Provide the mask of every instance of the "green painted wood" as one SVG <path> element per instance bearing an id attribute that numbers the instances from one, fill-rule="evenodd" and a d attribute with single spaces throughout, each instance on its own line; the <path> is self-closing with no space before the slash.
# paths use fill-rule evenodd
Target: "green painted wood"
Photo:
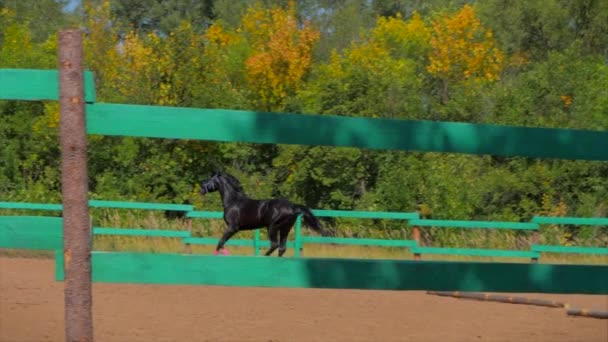
<path id="1" fill-rule="evenodd" d="M 107 235 L 126 236 L 149 237 L 156 237 L 179 238 L 186 238 L 190 237 L 190 231 L 171 230 L 149 229 L 137 229 L 119 228 L 115 228 L 93 227 L 93 235 Z"/>
<path id="2" fill-rule="evenodd" d="M 0 202 L 0 209 L 18 209 L 39 210 L 62 211 L 63 209 L 61 204 L 53 204 L 37 203 L 15 202 Z"/>
<path id="3" fill-rule="evenodd" d="M 161 203 L 134 202 L 122 201 L 90 200 L 89 201 L 89 206 L 95 208 L 108 208 L 131 209 L 154 210 L 165 210 L 182 211 L 187 212 L 193 210 L 192 205 L 173 204 Z M 29 203 L 23 202 L 0 202 L 0 209 L 18 209 L 41 210 L 45 210 L 62 211 L 63 209 L 62 204 Z"/>
<path id="4" fill-rule="evenodd" d="M 261 246 L 260 243 L 260 230 L 258 229 L 254 231 L 254 240 L 253 244 L 254 250 L 254 254 L 255 256 L 259 256 L 261 254 L 260 251 Z"/>
<path id="5" fill-rule="evenodd" d="M 538 216 L 533 216 L 532 222 L 539 224 L 560 224 L 583 225 L 589 225 L 608 226 L 608 218 L 589 218 L 567 217 L 560 217 Z"/>
<path id="6" fill-rule="evenodd" d="M 186 217 L 191 218 L 198 218 L 217 219 L 223 219 L 223 211 L 191 211 L 186 214 Z"/>
<path id="7" fill-rule="evenodd" d="M 219 238 L 207 238 L 193 237 L 183 238 L 183 242 L 188 244 L 195 245 L 212 245 L 214 246 L 218 244 Z M 245 239 L 229 239 L 225 245 L 228 246 L 240 246 L 253 247 L 253 240 Z"/>
<path id="8" fill-rule="evenodd" d="M 608 160 L 608 131 L 540 128 L 474 124 L 468 123 L 367 118 L 325 115 L 310 115 L 243 111 L 222 109 L 205 109 L 116 104 L 96 104 L 86 106 L 88 134 L 185 139 L 195 139 L 213 141 L 333 146 L 346 146 L 360 148 L 490 155 L 591 160 Z"/>
<path id="9" fill-rule="evenodd" d="M 320 244 L 327 244 L 350 245 L 364 245 L 368 246 L 389 247 L 415 247 L 417 244 L 415 240 L 400 240 L 378 239 L 356 238 L 328 237 L 306 236 L 302 238 L 303 243 Z"/>
<path id="10" fill-rule="evenodd" d="M 608 265 L 554 265 L 550 264 L 462 262 L 394 260 L 305 258 L 222 256 L 202 255 L 92 252 L 92 277 L 94 282 L 160 284 L 176 284 L 302 288 L 332 288 L 355 289 L 458 291 L 545 293 L 608 294 Z"/>
<path id="11" fill-rule="evenodd" d="M 589 254 L 608 255 L 608 248 L 596 247 L 587 247 L 569 246 L 547 245 L 541 245 L 533 244 L 531 250 L 536 252 L 551 253 L 577 254 Z"/>
<path id="12" fill-rule="evenodd" d="M 408 223 L 412 226 L 425 226 L 436 227 L 459 228 L 476 228 L 499 229 L 526 230 L 538 230 L 539 228 L 538 223 L 512 222 L 486 221 L 473 221 L 451 220 L 431 220 L 420 219 L 416 220 L 412 220 Z"/>
<path id="13" fill-rule="evenodd" d="M 260 249 L 261 248 L 262 248 L 266 249 L 270 247 L 270 241 L 268 240 L 263 240 L 259 242 Z M 286 245 L 288 249 L 289 248 L 296 248 L 296 244 L 295 241 L 287 241 Z M 294 252 L 295 254 L 295 251 Z"/>
<path id="14" fill-rule="evenodd" d="M 181 211 L 188 212 L 194 210 L 192 205 L 157 203 L 139 202 L 117 201 L 95 200 L 89 200 L 89 206 L 96 208 L 107 208 L 130 209 L 153 210 L 164 210 Z"/>
<path id="15" fill-rule="evenodd" d="M 402 212 L 378 212 L 337 210 L 331 210 L 313 209 L 312 211 L 315 216 L 322 217 L 358 218 L 377 219 L 394 219 L 409 220 L 416 219 L 419 217 L 418 213 L 412 212 L 400 213 Z M 223 218 L 223 211 L 190 211 L 186 216 L 190 218 L 212 218 L 214 219 Z"/>
<path id="16" fill-rule="evenodd" d="M 57 70 L 12 69 L 0 69 L 0 99 L 9 100 L 53 100 L 58 101 L 59 97 L 59 78 Z M 95 87 L 93 73 L 89 71 L 85 71 L 84 75 L 85 87 L 85 101 L 89 103 L 95 102 Z"/>
<path id="17" fill-rule="evenodd" d="M 24 249 L 41 250 L 54 250 L 63 248 L 63 231 L 62 218 L 56 217 L 32 216 L 0 216 L 0 248 Z"/>
<path id="18" fill-rule="evenodd" d="M 461 255 L 472 256 L 495 257 L 531 258 L 537 258 L 540 256 L 538 252 L 528 251 L 511 250 L 489 249 L 461 248 L 425 247 L 413 247 L 410 252 L 417 254 L 425 254 L 448 255 Z"/>
<path id="19" fill-rule="evenodd" d="M 411 220 L 418 219 L 420 215 L 416 212 L 386 212 L 364 211 L 331 210 L 312 209 L 312 211 L 315 216 L 322 217 L 354 218 L 377 219 L 390 219 Z"/>
<path id="20" fill-rule="evenodd" d="M 183 238 L 183 242 L 187 244 L 198 245 L 210 245 L 214 246 L 218 244 L 219 238 L 209 238 L 191 237 Z M 256 242 L 252 239 L 231 239 L 226 243 L 226 246 L 254 247 Z M 267 240 L 260 240 L 257 245 L 260 248 L 266 248 L 270 247 L 270 242 Z M 292 241 L 287 241 L 287 247 L 291 248 L 295 247 L 295 243 Z"/>

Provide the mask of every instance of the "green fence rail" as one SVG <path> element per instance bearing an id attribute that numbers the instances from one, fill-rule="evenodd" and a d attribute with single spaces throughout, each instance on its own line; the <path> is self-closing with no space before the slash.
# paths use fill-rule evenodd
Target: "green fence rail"
<path id="1" fill-rule="evenodd" d="M 88 134 L 179 139 L 194 139 L 210 141 L 334 146 L 373 149 L 496 155 L 608 161 L 608 132 L 585 130 L 540 128 L 416 120 L 379 119 L 343 116 L 257 112 L 221 109 L 203 109 L 103 103 L 86 105 Z"/>
<path id="2" fill-rule="evenodd" d="M 87 130 L 89 134 L 180 139 L 196 139 L 212 141 L 339 146 L 374 149 L 456 153 L 608 161 L 608 132 L 587 130 L 544 128 L 432 121 L 368 118 L 328 115 L 310 115 L 217 109 L 180 108 L 174 107 L 99 103 L 95 103 L 93 74 L 85 71 L 85 95 L 87 119 Z M 58 100 L 58 78 L 56 70 L 0 69 L 0 99 L 13 100 Z"/>
<path id="3" fill-rule="evenodd" d="M 50 250 L 61 249 L 63 245 L 63 222 L 62 218 L 56 217 L 32 216 L 0 216 L 0 248 L 17 249 L 44 250 Z"/>
<path id="4" fill-rule="evenodd" d="M 521 230 L 538 230 L 540 226 L 536 223 L 516 222 L 486 221 L 477 221 L 455 220 L 441 220 L 419 219 L 410 221 L 410 225 L 422 227 L 434 227 L 457 228 L 470 228 L 479 229 L 477 228 L 496 229 Z"/>
<path id="5" fill-rule="evenodd" d="M 274 287 L 293 288 L 328 288 L 394 290 L 473 291 L 540 293 L 563 293 L 608 294 L 608 265 L 567 265 L 507 263 L 425 261 L 315 258 L 275 258 L 236 256 L 219 257 L 206 255 L 92 252 L 92 278 L 94 282 L 162 284 Z M 56 256 L 56 280 L 64 280 L 63 267 L 63 253 L 57 251 Z"/>
<path id="6" fill-rule="evenodd" d="M 545 224 L 568 225 L 585 225 L 604 226 L 608 226 L 608 218 L 589 218 L 567 217 L 562 217 L 540 216 L 534 216 L 531 221 L 531 222 L 539 224 Z"/>
<path id="7" fill-rule="evenodd" d="M 143 210 L 165 210 L 189 212 L 194 208 L 190 205 L 159 203 L 139 202 L 119 201 L 89 200 L 89 207 L 94 208 L 134 209 Z M 29 203 L 25 202 L 0 202 L 0 209 L 14 209 L 37 210 L 60 211 L 64 210 L 62 204 Z"/>
<path id="8" fill-rule="evenodd" d="M 531 250 L 536 252 L 545 253 L 551 253 L 574 254 L 580 254 L 603 255 L 608 255 L 608 248 L 596 247 L 590 247 L 568 246 L 546 245 L 540 245 L 536 244 L 531 246 Z"/>
<path id="9" fill-rule="evenodd" d="M 31 101 L 38 100 L 49 100 L 58 101 L 59 97 L 59 76 L 57 70 L 14 69 L 0 69 L 0 99 L 19 100 L 27 100 Z M 85 71 L 84 76 L 85 88 L 84 93 L 86 102 L 91 103 L 95 102 L 95 87 L 93 73 L 89 71 Z"/>

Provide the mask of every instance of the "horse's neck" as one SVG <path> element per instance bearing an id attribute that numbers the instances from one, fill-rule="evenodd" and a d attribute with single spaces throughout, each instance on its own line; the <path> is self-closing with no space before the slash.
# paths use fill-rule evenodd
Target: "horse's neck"
<path id="1" fill-rule="evenodd" d="M 230 185 L 224 184 L 222 184 L 220 193 L 224 207 L 226 207 L 232 203 L 240 198 L 245 198 L 246 196 L 245 194 L 241 192 L 236 190 L 232 187 Z"/>

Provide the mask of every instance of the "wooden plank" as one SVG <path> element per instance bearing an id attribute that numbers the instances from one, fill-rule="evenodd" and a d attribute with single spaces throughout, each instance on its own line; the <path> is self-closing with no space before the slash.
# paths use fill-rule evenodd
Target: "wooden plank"
<path id="1" fill-rule="evenodd" d="M 259 257 L 170 254 L 94 252 L 92 257 L 93 267 L 93 278 L 94 282 L 161 284 L 177 284 L 303 288 L 332 288 L 355 289 L 459 291 L 542 293 L 608 294 L 608 265 L 560 265 L 544 264 L 393 260 Z"/>
<path id="2" fill-rule="evenodd" d="M 9 100 L 29 100 L 33 101 L 40 100 L 59 100 L 59 79 L 58 70 L 11 69 L 0 69 L 0 99 Z M 95 102 L 95 86 L 93 73 L 89 71 L 85 71 L 84 75 L 85 89 L 85 101 L 89 103 Z"/>
<path id="3" fill-rule="evenodd" d="M 608 255 L 608 248 L 596 247 L 587 247 L 569 246 L 547 245 L 538 245 L 536 244 L 532 246 L 531 250 L 536 252 L 551 253 L 577 254 L 591 254 Z"/>
<path id="4" fill-rule="evenodd" d="M 259 112 L 219 109 L 205 109 L 115 104 L 95 104 L 87 106 L 87 127 L 89 134 L 180 139 L 194 139 L 212 141 L 331 146 L 344 146 L 369 149 L 455 153 L 489 155 L 591 160 L 608 161 L 608 131 L 601 131 L 525 127 L 416 120 L 378 119 L 358 117 Z"/>
<path id="5" fill-rule="evenodd" d="M 193 206 L 191 205 L 161 203 L 136 202 L 120 201 L 94 200 L 89 200 L 89 206 L 99 208 L 109 208 L 130 209 L 153 210 L 162 210 L 183 211 L 185 212 L 193 210 Z"/>
<path id="6" fill-rule="evenodd" d="M 320 217 L 329 217 L 352 218 L 377 219 L 391 219 L 410 220 L 419 218 L 418 213 L 412 212 L 383 212 L 361 211 L 333 210 L 312 209 L 313 215 Z M 223 218 L 223 211 L 190 211 L 186 216 L 190 218 L 200 218 L 219 219 Z"/>
<path id="7" fill-rule="evenodd" d="M 32 216 L 0 216 L 0 248 L 24 249 L 41 250 L 54 250 L 63 248 L 63 231 L 62 218 L 56 217 Z"/>
<path id="8" fill-rule="evenodd" d="M 195 245 L 210 245 L 214 246 L 218 244 L 219 238 L 208 238 L 192 237 L 188 237 L 183 239 L 184 243 Z M 226 247 L 227 246 L 256 247 L 255 239 L 231 239 L 226 243 Z M 257 247 L 266 248 L 270 247 L 270 241 L 266 240 L 261 240 L 257 243 Z M 287 241 L 287 247 L 292 248 L 296 245 L 293 241 Z"/>
<path id="9" fill-rule="evenodd" d="M 608 226 L 608 218 L 600 218 L 602 217 L 594 218 L 566 217 L 560 217 L 538 216 L 533 216 L 532 222 L 539 224 L 560 224 L 583 225 L 587 225 Z"/>
<path id="10" fill-rule="evenodd" d="M 184 238 L 183 242 L 188 244 L 197 245 L 212 245 L 214 246 L 218 244 L 219 238 L 211 238 L 191 237 L 187 237 L 189 238 Z M 239 246 L 254 247 L 254 241 L 249 239 L 229 239 L 225 246 Z"/>
<path id="11" fill-rule="evenodd" d="M 186 214 L 186 217 L 191 218 L 198 218 L 217 219 L 223 219 L 223 211 L 191 211 Z"/>
<path id="12" fill-rule="evenodd" d="M 368 211 L 358 211 L 336 210 L 332 210 L 312 209 L 313 214 L 319 217 L 327 217 L 350 218 L 378 219 L 388 219 L 411 220 L 420 218 L 418 212 L 390 212 Z"/>
<path id="13" fill-rule="evenodd" d="M 525 258 L 539 258 L 539 252 L 528 251 L 512 250 L 488 249 L 462 248 L 425 247 L 413 247 L 411 249 L 412 253 L 421 254 L 450 255 L 482 256 L 487 257 L 502 257 Z"/>
<path id="14" fill-rule="evenodd" d="M 118 228 L 113 228 L 93 227 L 93 235 L 107 235 L 126 236 L 149 237 L 155 237 L 178 238 L 186 238 L 190 237 L 190 231 L 174 230 L 148 229 L 140 229 Z"/>
<path id="15" fill-rule="evenodd" d="M 39 210 L 60 211 L 64 210 L 61 204 L 53 204 L 37 203 L 15 202 L 0 202 L 0 209 L 18 209 Z"/>
<path id="16" fill-rule="evenodd" d="M 147 210 L 165 210 L 182 211 L 187 212 L 193 209 L 192 205 L 173 204 L 163 203 L 134 202 L 122 201 L 90 200 L 89 201 L 89 207 L 100 208 L 136 209 Z M 0 209 L 18 209 L 41 210 L 45 210 L 62 211 L 63 209 L 62 204 L 29 203 L 23 202 L 0 202 Z"/>
<path id="17" fill-rule="evenodd" d="M 368 246 L 389 247 L 413 247 L 417 245 L 416 240 L 400 240 L 378 239 L 356 238 L 328 237 L 310 236 L 302 237 L 302 241 L 307 244 L 327 244 L 350 245 L 364 245 Z"/>
<path id="18" fill-rule="evenodd" d="M 430 220 L 421 219 L 409 221 L 409 224 L 413 226 L 443 227 L 452 228 L 475 228 L 498 229 L 527 230 L 538 230 L 539 228 L 538 223 L 514 222 L 486 221 L 476 221 L 454 220 Z"/>

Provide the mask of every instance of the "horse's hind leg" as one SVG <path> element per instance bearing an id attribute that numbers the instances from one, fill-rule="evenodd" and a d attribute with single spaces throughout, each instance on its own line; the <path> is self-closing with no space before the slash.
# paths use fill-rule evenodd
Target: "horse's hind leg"
<path id="1" fill-rule="evenodd" d="M 276 226 L 270 226 L 268 229 L 268 233 L 271 243 L 271 245 L 269 249 L 265 254 L 265 256 L 269 256 L 279 247 L 278 236 L 279 231 Z"/>
<path id="2" fill-rule="evenodd" d="M 286 225 L 281 227 L 280 232 L 280 239 L 278 256 L 281 258 L 286 251 L 286 245 L 289 233 L 291 229 L 291 225 Z"/>

